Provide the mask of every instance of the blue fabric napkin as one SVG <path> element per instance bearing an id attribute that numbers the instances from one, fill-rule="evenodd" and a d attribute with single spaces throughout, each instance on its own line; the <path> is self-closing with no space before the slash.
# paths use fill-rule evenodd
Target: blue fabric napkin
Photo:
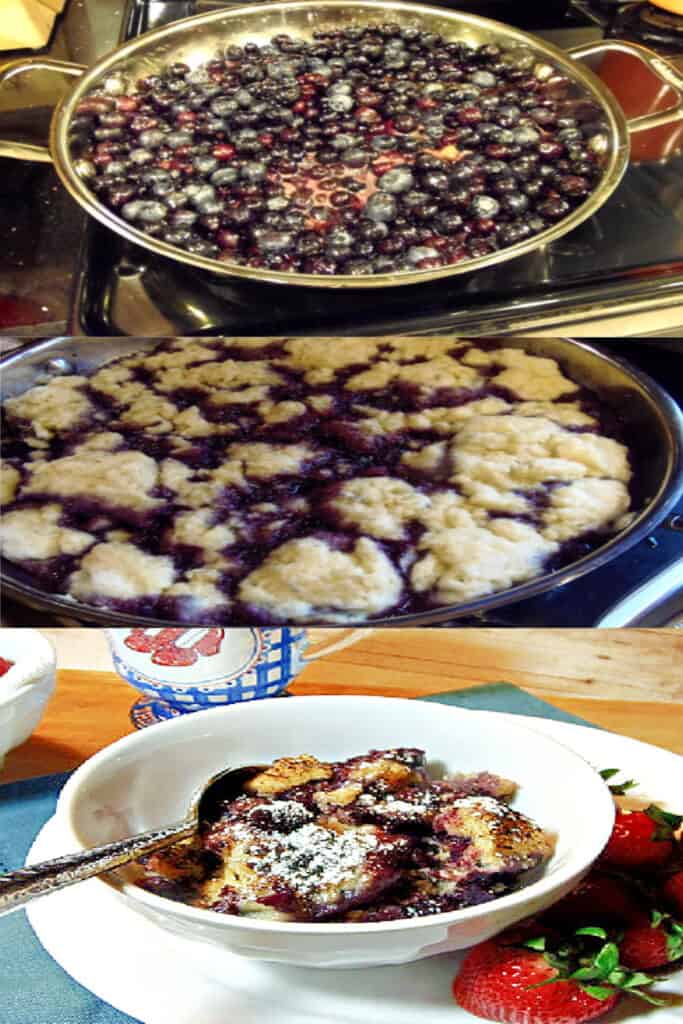
<path id="1" fill-rule="evenodd" d="M 49 955 L 39 943 L 22 910 L 0 918 L 0 1023 L 5 1024 L 141 1024 L 99 999 L 72 979 Z M 69 774 L 60 774 L 0 786 L 0 873 L 21 867 L 37 833 L 54 812 L 58 795 Z M 477 710 L 503 711 L 521 715 L 530 715 L 585 725 L 593 724 L 565 712 L 508 684 L 503 683 L 480 686 L 472 689 L 435 694 L 422 699 Z"/>

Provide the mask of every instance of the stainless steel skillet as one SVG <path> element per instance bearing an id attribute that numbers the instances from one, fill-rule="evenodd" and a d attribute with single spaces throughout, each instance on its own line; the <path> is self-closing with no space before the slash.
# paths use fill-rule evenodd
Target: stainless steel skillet
<path id="1" fill-rule="evenodd" d="M 562 237 L 598 210 L 617 187 L 629 162 L 629 134 L 683 119 L 683 81 L 672 66 L 652 52 L 634 44 L 608 40 L 565 52 L 538 38 L 498 22 L 456 10 L 380 0 L 302 0 L 298 2 L 259 3 L 196 16 L 150 32 L 115 49 L 90 68 L 40 58 L 17 60 L 0 68 L 0 87 L 13 88 L 22 73 L 53 70 L 79 78 L 73 89 L 58 103 L 52 119 L 49 148 L 0 141 L 0 155 L 51 161 L 67 190 L 83 208 L 117 234 L 168 258 L 222 276 L 232 276 L 273 283 L 341 289 L 374 288 L 419 283 L 470 272 L 520 256 Z M 600 126 L 592 142 L 599 150 L 604 173 L 596 190 L 566 218 L 532 238 L 485 256 L 434 269 L 395 272 L 363 276 L 305 274 L 258 269 L 190 254 L 137 230 L 98 201 L 79 171 L 78 153 L 71 148 L 68 129 L 80 99 L 94 90 L 112 88 L 111 82 L 146 77 L 172 61 L 183 61 L 194 67 L 214 57 L 228 45 L 252 41 L 263 44 L 282 31 L 300 38 L 310 38 L 315 30 L 383 22 L 414 26 L 475 45 L 493 43 L 532 54 L 536 73 L 543 76 L 556 71 L 571 82 L 569 99 L 586 97 L 600 109 Z M 579 58 L 599 58 L 602 53 L 617 51 L 635 56 L 675 92 L 677 99 L 672 109 L 628 120 L 610 90 Z"/>
<path id="2" fill-rule="evenodd" d="M 633 495 L 636 514 L 630 525 L 597 549 L 554 572 L 547 573 L 521 585 L 464 604 L 435 607 L 424 612 L 390 616 L 371 621 L 378 625 L 429 625 L 471 616 L 549 592 L 613 561 L 649 534 L 673 509 L 683 493 L 683 416 L 674 401 L 652 380 L 624 360 L 604 354 L 590 344 L 558 338 L 504 338 L 501 345 L 556 359 L 571 378 L 599 393 L 603 401 L 615 410 L 624 425 L 624 439 L 634 453 L 636 467 Z M 1 360 L 4 399 L 21 393 L 56 373 L 90 374 L 110 360 L 154 348 L 160 339 L 76 339 L 50 339 Z M 100 625 L 140 625 L 139 617 L 91 607 L 41 590 L 20 570 L 6 562 L 0 568 L 0 586 L 5 595 L 38 610 L 61 618 Z M 188 625 L 147 619 L 149 625 Z M 345 339 L 352 346 L 355 339 Z"/>

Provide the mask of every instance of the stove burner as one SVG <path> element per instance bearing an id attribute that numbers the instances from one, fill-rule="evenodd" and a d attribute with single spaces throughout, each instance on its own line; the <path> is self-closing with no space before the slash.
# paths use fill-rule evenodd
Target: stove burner
<path id="1" fill-rule="evenodd" d="M 657 48 L 662 52 L 679 53 L 683 50 L 683 16 L 672 13 L 648 3 L 637 3 L 633 4 L 621 4 L 607 32 L 611 37 L 631 39 Z"/>
<path id="2" fill-rule="evenodd" d="M 613 12 L 614 10 L 624 6 L 623 0 L 589 0 L 589 7 L 602 11 L 609 12 Z"/>
<path id="3" fill-rule="evenodd" d="M 673 32 L 677 35 L 683 36 L 683 16 L 665 10 L 654 6 L 648 3 L 643 6 L 640 11 L 640 17 L 642 22 L 647 25 L 653 27 L 657 30 L 663 30 L 667 32 Z"/>

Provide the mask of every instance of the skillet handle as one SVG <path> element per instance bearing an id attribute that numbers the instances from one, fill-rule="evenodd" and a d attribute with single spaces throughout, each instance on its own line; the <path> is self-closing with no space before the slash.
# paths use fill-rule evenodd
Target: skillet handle
<path id="1" fill-rule="evenodd" d="M 8 62 L 0 66 L 0 89 L 17 76 L 35 71 L 49 71 L 79 77 L 86 71 L 86 67 L 79 64 L 39 57 L 37 58 L 22 58 Z M 30 143 L 26 143 L 0 139 L 0 156 L 39 162 L 52 163 L 52 158 L 48 147 Z"/>
<path id="2" fill-rule="evenodd" d="M 651 50 L 638 44 L 622 41 L 606 40 L 571 48 L 566 52 L 573 58 L 580 59 L 599 53 L 621 52 L 636 58 L 646 65 L 655 76 L 674 90 L 677 98 L 675 104 L 664 110 L 627 119 L 627 127 L 630 134 L 674 123 L 683 119 L 683 79 L 674 67 Z"/>

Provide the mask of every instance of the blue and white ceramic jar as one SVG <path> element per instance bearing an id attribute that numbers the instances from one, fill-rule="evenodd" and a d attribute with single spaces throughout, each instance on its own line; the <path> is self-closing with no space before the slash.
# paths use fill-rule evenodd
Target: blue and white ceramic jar
<path id="1" fill-rule="evenodd" d="M 310 659 L 304 655 L 309 641 L 306 629 L 289 627 L 267 628 L 223 628 L 217 627 L 161 628 L 136 627 L 106 630 L 116 671 L 128 683 L 147 697 L 170 705 L 177 713 L 190 712 L 237 702 L 279 696 Z M 363 631 L 359 630 L 334 641 L 315 653 L 314 658 L 354 642 Z"/>

